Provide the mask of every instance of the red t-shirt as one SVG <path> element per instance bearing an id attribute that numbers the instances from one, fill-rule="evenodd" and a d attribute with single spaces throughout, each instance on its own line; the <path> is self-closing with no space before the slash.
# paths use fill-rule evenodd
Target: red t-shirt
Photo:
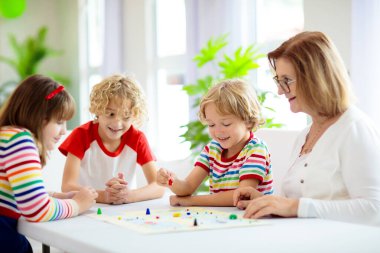
<path id="1" fill-rule="evenodd" d="M 116 151 L 110 152 L 103 144 L 98 132 L 98 124 L 91 121 L 74 129 L 64 142 L 60 145 L 59 149 L 65 156 L 70 153 L 77 157 L 81 160 L 79 182 L 82 185 L 91 186 L 97 189 L 104 189 L 107 181 L 113 177 L 117 176 L 118 172 L 123 172 L 130 188 L 134 188 L 136 183 L 135 172 L 137 164 L 143 165 L 156 159 L 151 151 L 149 144 L 144 133 L 132 126 L 122 137 L 120 145 Z"/>

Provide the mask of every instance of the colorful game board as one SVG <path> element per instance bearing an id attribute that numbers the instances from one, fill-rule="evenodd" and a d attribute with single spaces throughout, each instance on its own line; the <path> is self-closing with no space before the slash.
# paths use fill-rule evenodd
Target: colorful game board
<path id="1" fill-rule="evenodd" d="M 107 215 L 99 209 L 97 214 L 89 214 L 90 217 L 117 225 L 145 234 L 163 233 L 187 231 L 191 231 L 215 229 L 221 229 L 237 227 L 247 227 L 268 224 L 262 221 L 250 219 L 243 219 L 240 214 L 236 214 L 232 213 L 202 208 L 174 208 L 162 210 L 148 209 L 141 211 L 128 211 L 121 213 L 118 215 Z"/>

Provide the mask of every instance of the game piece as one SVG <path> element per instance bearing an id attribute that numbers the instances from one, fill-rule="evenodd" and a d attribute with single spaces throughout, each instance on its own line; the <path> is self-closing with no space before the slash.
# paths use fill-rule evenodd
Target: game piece
<path id="1" fill-rule="evenodd" d="M 146 210 L 146 215 L 150 215 L 150 209 L 148 207 Z"/>
<path id="2" fill-rule="evenodd" d="M 177 212 L 175 213 L 173 213 L 173 217 L 180 217 L 181 215 L 181 213 Z"/>
<path id="3" fill-rule="evenodd" d="M 168 182 L 169 186 L 172 186 L 173 182 L 173 181 L 170 177 Z"/>
<path id="4" fill-rule="evenodd" d="M 119 226 L 144 234 L 150 234 L 167 233 L 185 231 L 194 231 L 216 229 L 222 229 L 238 227 L 250 227 L 269 224 L 260 220 L 244 219 L 233 213 L 197 207 L 186 208 L 178 207 L 173 207 L 169 209 L 155 209 L 147 216 L 145 207 L 138 211 L 129 211 L 111 215 L 104 213 L 101 216 L 94 213 L 86 215 L 100 221 L 104 221 Z M 186 215 L 189 211 L 192 215 Z"/>
<path id="5" fill-rule="evenodd" d="M 97 215 L 101 215 L 102 213 L 101 208 L 98 208 L 97 211 Z"/>
<path id="6" fill-rule="evenodd" d="M 231 214 L 229 217 L 230 220 L 236 220 L 237 219 L 237 215 L 235 214 Z"/>

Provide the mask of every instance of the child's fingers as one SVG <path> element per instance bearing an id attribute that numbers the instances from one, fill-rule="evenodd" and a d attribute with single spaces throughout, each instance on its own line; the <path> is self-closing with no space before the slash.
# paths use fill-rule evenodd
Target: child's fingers
<path id="1" fill-rule="evenodd" d="M 236 206 L 237 206 L 238 203 L 241 198 L 242 194 L 244 194 L 244 193 L 241 188 L 239 188 L 235 190 L 233 194 L 233 205 Z"/>
<path id="2" fill-rule="evenodd" d="M 242 200 L 238 201 L 238 202 L 236 206 L 240 209 L 247 209 L 245 208 L 249 205 L 250 201 L 251 200 Z"/>
<path id="3" fill-rule="evenodd" d="M 157 174 L 157 182 L 159 185 L 166 186 L 168 185 L 169 178 L 169 174 L 168 171 L 162 168 L 160 168 Z"/>
<path id="4" fill-rule="evenodd" d="M 105 185 L 109 187 L 111 187 L 113 185 L 120 184 L 125 185 L 129 184 L 123 179 L 117 178 L 113 178 L 111 179 L 108 181 L 107 181 Z"/>
<path id="5" fill-rule="evenodd" d="M 125 182 L 125 178 L 124 173 L 120 172 L 118 174 L 118 178 L 124 180 Z"/>
<path id="6" fill-rule="evenodd" d="M 111 188 L 119 191 L 121 190 L 128 189 L 127 185 L 121 184 L 115 184 L 107 188 Z"/>

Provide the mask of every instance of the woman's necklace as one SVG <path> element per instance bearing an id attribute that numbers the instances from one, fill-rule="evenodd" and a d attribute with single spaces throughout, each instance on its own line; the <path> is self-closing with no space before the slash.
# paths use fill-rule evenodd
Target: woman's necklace
<path id="1" fill-rule="evenodd" d="M 323 133 L 325 129 L 324 129 L 323 125 L 317 125 L 313 124 L 310 129 L 308 134 L 307 134 L 305 142 L 301 149 L 300 156 L 304 154 L 307 154 L 311 152 L 315 144 L 321 136 Z"/>
<path id="2" fill-rule="evenodd" d="M 299 156 L 310 153 L 318 140 L 329 127 L 339 119 L 340 115 L 339 115 L 332 118 L 328 118 L 323 121 L 319 123 L 313 122 L 311 126 L 308 134 L 307 134 L 305 142 L 301 149 Z"/>

